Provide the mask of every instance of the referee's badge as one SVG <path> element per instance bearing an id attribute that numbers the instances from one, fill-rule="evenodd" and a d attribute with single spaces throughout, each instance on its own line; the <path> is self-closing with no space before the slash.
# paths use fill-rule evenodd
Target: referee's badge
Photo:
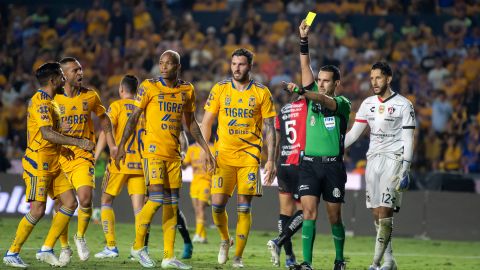
<path id="1" fill-rule="evenodd" d="M 310 124 L 311 126 L 315 126 L 316 122 L 316 120 L 314 116 L 312 115 L 310 119 Z"/>
<path id="2" fill-rule="evenodd" d="M 325 117 L 324 119 L 324 123 L 327 130 L 333 130 L 335 127 L 336 126 L 335 117 Z"/>

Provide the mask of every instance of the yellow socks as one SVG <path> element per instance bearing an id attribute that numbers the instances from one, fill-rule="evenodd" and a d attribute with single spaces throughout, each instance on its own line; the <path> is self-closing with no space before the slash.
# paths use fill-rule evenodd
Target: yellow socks
<path id="1" fill-rule="evenodd" d="M 9 247 L 9 252 L 14 253 L 19 253 L 24 243 L 29 236 L 38 221 L 38 220 L 31 215 L 29 211 L 22 219 L 19 224 L 17 228 L 16 234 L 13 242 L 10 248 Z"/>
<path id="2" fill-rule="evenodd" d="M 197 218 L 196 221 L 196 228 L 195 235 L 197 235 L 203 238 L 206 238 L 205 224 L 205 220 L 202 218 Z"/>
<path id="3" fill-rule="evenodd" d="M 238 218 L 236 230 L 235 257 L 242 257 L 243 252 L 247 242 L 252 221 L 251 218 L 250 204 L 246 203 L 239 203 L 237 206 L 237 210 Z"/>
<path id="4" fill-rule="evenodd" d="M 116 246 L 115 229 L 115 215 L 112 206 L 109 204 L 102 204 L 101 209 L 101 218 L 102 226 L 104 233 L 106 241 L 106 246 L 109 248 L 113 248 Z"/>
<path id="5" fill-rule="evenodd" d="M 222 242 L 224 240 L 229 240 L 228 221 L 228 216 L 225 210 L 225 205 L 218 205 L 212 204 L 212 216 L 214 223 L 216 226 L 220 234 Z"/>
<path id="6" fill-rule="evenodd" d="M 137 250 L 143 248 L 144 244 L 144 239 L 154 215 L 157 211 L 163 204 L 163 192 L 150 192 L 149 198 L 147 202 L 143 207 L 141 211 L 137 214 L 136 219 L 138 222 L 138 226 L 136 223 L 136 235 L 135 242 L 132 249 Z"/>
<path id="7" fill-rule="evenodd" d="M 70 209 L 64 206 L 62 206 L 53 218 L 51 226 L 43 246 L 45 247 L 52 248 L 54 247 L 57 240 L 63 232 L 66 226 L 67 228 L 69 224 L 69 222 L 75 211 L 75 209 Z"/>
<path id="8" fill-rule="evenodd" d="M 162 224 L 164 243 L 164 259 L 169 259 L 174 257 L 174 246 L 176 233 L 177 219 L 178 199 L 178 195 L 171 194 L 170 197 L 166 197 L 164 200 Z"/>
<path id="9" fill-rule="evenodd" d="M 90 207 L 87 208 L 79 207 L 78 216 L 78 224 L 77 237 L 81 238 L 84 237 L 86 231 L 88 227 L 89 223 L 92 213 L 92 208 Z"/>

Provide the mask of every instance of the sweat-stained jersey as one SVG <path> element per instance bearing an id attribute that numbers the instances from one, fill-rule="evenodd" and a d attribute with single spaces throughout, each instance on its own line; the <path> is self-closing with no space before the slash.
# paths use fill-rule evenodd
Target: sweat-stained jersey
<path id="1" fill-rule="evenodd" d="M 202 180 L 209 181 L 211 180 L 211 176 L 203 167 L 203 162 L 201 158 L 202 149 L 201 146 L 196 143 L 189 146 L 185 156 L 185 159 L 183 161 L 185 165 L 191 164 L 193 171 L 193 178 L 192 182 L 197 182 L 195 181 Z M 213 147 L 210 146 L 210 151 L 213 151 Z"/>
<path id="2" fill-rule="evenodd" d="M 402 129 L 415 129 L 415 113 L 412 103 L 404 97 L 395 93 L 387 99 L 381 100 L 377 95 L 366 98 L 361 105 L 355 119 L 356 122 L 368 123 L 370 130 L 370 142 L 367 156 L 379 153 L 402 154 L 403 150 Z"/>
<path id="3" fill-rule="evenodd" d="M 33 96 L 29 102 L 27 112 L 27 148 L 24 156 L 22 159 L 22 164 L 25 171 L 29 176 L 43 176 L 55 174 L 60 169 L 58 160 L 60 145 L 54 144 L 43 139 L 40 128 L 46 126 L 51 126 L 54 131 L 59 131 L 59 110 L 57 105 L 48 94 L 41 90 L 38 90 Z"/>
<path id="4" fill-rule="evenodd" d="M 143 175 L 142 162 L 142 154 L 144 146 L 143 140 L 145 133 L 145 124 L 144 113 L 140 117 L 134 132 L 126 144 L 126 150 L 125 163 L 120 162 L 120 171 L 114 164 L 113 159 L 111 159 L 108 169 L 110 173 L 135 174 Z M 118 143 L 120 142 L 128 119 L 134 108 L 134 99 L 122 99 L 113 102 L 108 109 L 107 113 L 112 123 L 115 141 Z"/>
<path id="5" fill-rule="evenodd" d="M 276 118 L 275 125 L 275 129 L 280 132 L 280 138 L 278 164 L 281 166 L 298 165 L 300 160 L 300 154 L 305 148 L 305 143 L 307 108 L 308 108 L 306 99 L 299 99 L 297 100 L 286 104 L 281 108 L 280 113 Z"/>
<path id="6" fill-rule="evenodd" d="M 96 140 L 93 124 L 91 117 L 92 112 L 99 116 L 103 115 L 106 111 L 100 100 L 99 96 L 94 90 L 82 87 L 73 97 L 69 97 L 66 95 L 56 95 L 55 100 L 59 106 L 61 121 L 61 132 L 62 134 L 77 138 L 83 138 L 95 142 Z M 94 156 L 93 151 L 87 151 L 82 149 L 77 146 L 64 146 L 72 149 L 75 155 L 75 160 L 68 161 L 65 157 L 60 157 L 60 161 L 62 168 L 67 172 L 72 171 L 77 165 L 86 161 L 93 164 L 94 162 Z"/>
<path id="7" fill-rule="evenodd" d="M 271 94 L 267 87 L 252 80 L 244 91 L 238 91 L 234 86 L 232 79 L 227 79 L 214 85 L 205 106 L 205 110 L 218 116 L 218 126 L 215 143 L 215 154 L 217 161 L 222 164 L 233 166 L 259 166 L 261 161 L 261 151 L 263 143 L 262 138 L 262 127 L 264 118 L 274 117 L 276 113 Z"/>
<path id="8" fill-rule="evenodd" d="M 162 77 L 155 79 L 150 79 L 143 81 L 139 87 L 134 105 L 144 110 L 146 125 L 146 132 L 144 142 L 144 148 L 143 157 L 147 158 L 151 157 L 156 158 L 160 158 L 167 161 L 181 161 L 179 136 L 182 129 L 182 122 L 183 112 L 195 112 L 195 94 L 193 84 L 179 80 L 173 89 L 167 86 Z"/>

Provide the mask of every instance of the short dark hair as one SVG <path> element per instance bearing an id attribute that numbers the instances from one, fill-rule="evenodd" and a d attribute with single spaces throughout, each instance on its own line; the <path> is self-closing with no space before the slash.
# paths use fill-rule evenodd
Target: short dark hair
<path id="1" fill-rule="evenodd" d="M 389 76 L 392 77 L 393 75 L 393 73 L 391 67 L 385 62 L 381 62 L 381 61 L 373 64 L 371 70 L 379 69 L 383 75 Z"/>
<path id="2" fill-rule="evenodd" d="M 334 82 L 340 80 L 340 72 L 339 68 L 333 65 L 325 65 L 320 68 L 320 71 L 328 72 L 332 72 L 333 74 L 333 80 Z"/>
<path id="3" fill-rule="evenodd" d="M 124 76 L 121 82 L 121 85 L 125 87 L 130 94 L 135 94 L 137 93 L 138 81 L 137 77 L 133 75 L 128 74 Z"/>
<path id="4" fill-rule="evenodd" d="M 63 65 L 70 62 L 74 62 L 79 61 L 76 58 L 72 57 L 66 57 L 62 58 L 59 62 L 62 66 Z"/>
<path id="5" fill-rule="evenodd" d="M 35 76 L 41 86 L 47 86 L 49 81 L 54 77 L 56 76 L 60 76 L 61 74 L 61 68 L 59 63 L 57 62 L 47 62 L 39 67 L 36 71 Z"/>
<path id="6" fill-rule="evenodd" d="M 232 54 L 232 59 L 235 56 L 245 56 L 247 59 L 249 65 L 252 65 L 253 63 L 253 58 L 254 54 L 250 51 L 249 50 L 244 48 L 242 48 L 235 50 Z"/>

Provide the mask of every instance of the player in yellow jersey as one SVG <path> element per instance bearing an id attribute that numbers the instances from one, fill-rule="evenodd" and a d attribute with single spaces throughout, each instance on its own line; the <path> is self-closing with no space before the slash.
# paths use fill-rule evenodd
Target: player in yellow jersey
<path id="1" fill-rule="evenodd" d="M 3 258 L 3 262 L 9 266 L 21 268 L 29 267 L 19 256 L 20 250 L 37 223 L 45 214 L 47 196 L 61 200 L 63 204 L 58 213 L 54 218 L 45 243 L 36 255 L 37 259 L 48 263 L 54 266 L 63 266 L 53 253 L 53 247 L 55 242 L 68 223 L 78 205 L 72 187 L 61 170 L 58 160 L 61 153 L 68 154 L 68 150 L 61 150 L 62 145 L 73 145 L 89 151 L 93 149 L 94 143 L 86 139 L 79 139 L 66 136 L 59 133 L 59 118 L 58 105 L 52 100 L 56 94 L 62 94 L 65 78 L 58 62 L 42 64 L 36 71 L 36 77 L 41 87 L 33 96 L 28 104 L 27 127 L 27 148 L 22 163 L 24 170 L 23 176 L 26 186 L 26 199 L 30 204 L 30 210 L 20 222 L 12 244 Z"/>
<path id="2" fill-rule="evenodd" d="M 120 169 L 117 168 L 111 160 L 108 165 L 104 177 L 102 185 L 101 212 L 101 220 L 106 242 L 105 249 L 95 255 L 96 258 L 111 258 L 118 257 L 119 253 L 116 245 L 115 232 L 115 215 L 112 206 L 114 198 L 119 195 L 123 187 L 127 186 L 132 203 L 133 209 L 135 216 L 139 213 L 143 206 L 146 188 L 143 173 L 141 161 L 142 161 L 141 153 L 143 150 L 143 144 L 142 139 L 145 132 L 143 114 L 136 127 L 135 132 L 128 144 L 126 153 L 125 164 L 121 164 Z M 118 92 L 121 99 L 112 103 L 108 109 L 107 114 L 111 120 L 116 141 L 120 141 L 123 133 L 123 129 L 134 107 L 134 98 L 137 91 L 138 83 L 138 79 L 132 75 L 125 75 L 120 84 Z M 106 147 L 106 140 L 104 132 L 101 132 L 97 144 L 95 154 L 95 161 Z"/>
<path id="3" fill-rule="evenodd" d="M 67 57 L 60 60 L 61 67 L 64 72 L 66 77 L 65 90 L 65 95 L 56 95 L 55 100 L 59 105 L 62 127 L 62 134 L 68 135 L 78 138 L 86 138 L 95 142 L 95 133 L 91 116 L 92 112 L 98 116 L 101 125 L 105 133 L 107 142 L 112 156 L 115 156 L 117 150 L 113 136 L 111 122 L 106 113 L 105 107 L 101 103 L 99 95 L 92 89 L 82 86 L 83 76 L 82 66 L 74 57 Z M 78 212 L 78 227 L 74 238 L 77 249 L 78 255 L 81 261 L 88 260 L 90 253 L 84 237 L 92 214 L 92 203 L 93 189 L 95 188 L 94 175 L 94 155 L 93 151 L 86 151 L 77 147 L 69 147 L 74 153 L 74 158 L 70 160 L 60 157 L 60 163 L 68 178 L 74 187 L 79 200 L 80 206 Z M 67 229 L 60 238 L 62 249 L 60 256 L 60 261 L 69 262 L 72 251 L 69 247 Z"/>
<path id="4" fill-rule="evenodd" d="M 268 153 L 268 159 L 265 165 L 265 184 L 271 184 L 276 175 L 275 160 L 275 148 L 276 136 L 274 126 L 274 121 L 276 114 L 271 94 L 268 88 L 250 78 L 250 72 L 253 62 L 253 53 L 243 48 L 232 52 L 231 65 L 232 78 L 220 82 L 214 85 L 205 106 L 205 112 L 201 128 L 206 141 L 211 138 L 211 128 L 214 121 L 218 117 L 217 137 L 215 144 L 215 157 L 218 165 L 212 180 L 212 214 L 214 222 L 220 233 L 221 241 L 218 259 L 219 264 L 225 264 L 228 259 L 229 248 L 233 243 L 228 230 L 228 218 L 225 207 L 236 186 L 238 186 L 237 207 L 238 218 L 236 232 L 236 246 L 233 267 L 238 268 L 244 267 L 242 257 L 251 225 L 251 204 L 253 196 L 262 196 L 262 185 L 259 170 L 261 160 L 262 134 L 265 130 Z"/>
<path id="5" fill-rule="evenodd" d="M 118 167 L 121 160 L 125 158 L 127 142 L 135 129 L 140 116 L 144 111 L 146 122 L 146 133 L 144 141 L 145 149 L 143 153 L 144 161 L 143 165 L 145 180 L 147 184 L 149 193 L 149 199 L 138 215 L 136 227 L 136 238 L 130 254 L 139 261 L 143 267 L 154 267 L 155 263 L 149 256 L 144 245 L 145 235 L 155 213 L 163 205 L 163 212 L 162 225 L 164 241 L 164 254 L 162 262 L 162 268 L 190 269 L 191 267 L 176 259 L 173 252 L 177 221 L 178 195 L 182 183 L 181 170 L 181 159 L 179 143 L 182 121 L 188 127 L 193 137 L 209 153 L 208 145 L 203 138 L 199 126 L 194 117 L 195 105 L 195 93 L 192 83 L 181 81 L 178 77 L 180 66 L 180 57 L 177 52 L 169 50 L 163 53 L 159 60 L 159 68 L 161 77 L 143 81 L 136 96 L 135 107 L 127 123 L 120 143 L 118 147 L 118 154 L 115 161 Z M 214 157 L 210 154 L 208 160 L 210 167 L 214 168 Z"/>
<path id="6" fill-rule="evenodd" d="M 193 172 L 193 179 L 190 186 L 190 195 L 195 213 L 196 223 L 196 227 L 195 234 L 192 241 L 195 243 L 207 243 L 205 224 L 206 221 L 205 216 L 205 208 L 210 204 L 211 176 L 204 168 L 201 155 L 205 153 L 199 145 L 196 143 L 189 146 L 184 158 L 183 163 L 184 166 L 191 165 Z M 213 146 L 210 145 L 210 150 L 213 151 Z"/>

